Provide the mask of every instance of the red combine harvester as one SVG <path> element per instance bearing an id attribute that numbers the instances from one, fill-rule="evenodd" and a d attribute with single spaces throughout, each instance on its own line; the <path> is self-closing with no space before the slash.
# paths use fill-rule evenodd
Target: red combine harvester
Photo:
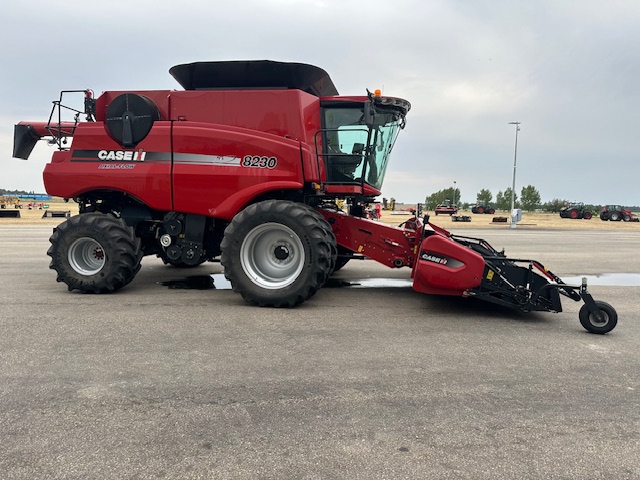
<path id="1" fill-rule="evenodd" d="M 312 297 L 336 269 L 355 258 L 370 258 L 392 268 L 409 267 L 417 292 L 477 298 L 523 311 L 561 311 L 560 295 L 584 302 L 579 315 L 582 325 L 592 333 L 607 333 L 615 327 L 618 313 L 607 303 L 593 300 L 585 285 L 569 286 L 535 260 L 509 258 L 481 239 L 457 236 L 431 223 L 419 212 L 399 228 L 366 219 L 365 206 L 379 196 L 391 150 L 411 106 L 406 100 L 368 93 L 362 96 L 340 96 L 326 71 L 312 65 L 266 61 L 232 62 L 200 62 L 175 66 L 169 71 L 185 90 L 139 91 L 107 91 L 94 100 L 92 90 L 62 92 L 46 122 L 22 122 L 15 126 L 14 157 L 27 159 L 37 141 L 45 137 L 58 147 L 43 173 L 48 194 L 77 201 L 80 213 L 54 228 L 48 253 L 58 281 L 80 292 L 106 293 L 118 290 L 133 281 L 144 255 L 158 255 L 167 263 L 181 267 L 195 266 L 218 257 L 234 290 L 253 306 L 292 307 Z M 75 95 L 83 98 L 80 108 L 72 108 L 62 101 Z M 336 205 L 337 199 L 346 200 L 346 213 Z"/>
<path id="2" fill-rule="evenodd" d="M 458 211 L 457 205 L 452 204 L 451 200 L 444 200 L 444 202 L 436 206 L 434 211 L 436 216 L 440 214 L 449 215 L 455 215 Z"/>

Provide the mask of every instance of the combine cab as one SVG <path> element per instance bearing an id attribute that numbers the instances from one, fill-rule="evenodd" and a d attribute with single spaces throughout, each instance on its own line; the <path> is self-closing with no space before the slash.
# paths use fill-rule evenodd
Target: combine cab
<path id="1" fill-rule="evenodd" d="M 240 62 L 201 62 L 175 66 L 169 71 L 185 90 L 107 91 L 96 99 L 91 90 L 62 91 L 47 122 L 22 122 L 14 128 L 14 157 L 27 159 L 38 139 L 45 138 L 58 147 L 43 174 L 48 194 L 77 201 L 80 213 L 57 226 L 50 238 L 51 267 L 68 289 L 89 293 L 110 293 L 125 287 L 136 277 L 143 256 L 155 255 L 174 267 L 193 267 L 218 258 L 232 286 L 252 306 L 291 307 L 310 299 L 334 272 L 353 259 L 372 259 L 392 268 L 408 268 L 416 292 L 477 298 L 524 311 L 561 311 L 560 295 L 586 302 L 579 313 L 582 324 L 591 332 L 606 333 L 615 327 L 618 318 L 612 306 L 592 299 L 585 285 L 568 286 L 534 260 L 509 259 L 482 240 L 455 236 L 417 214 L 398 228 L 367 219 L 365 207 L 379 197 L 392 148 L 411 106 L 406 100 L 375 94 L 340 96 L 326 71 L 312 65 L 263 61 Z M 71 106 L 65 99 L 79 97 L 80 107 Z"/>

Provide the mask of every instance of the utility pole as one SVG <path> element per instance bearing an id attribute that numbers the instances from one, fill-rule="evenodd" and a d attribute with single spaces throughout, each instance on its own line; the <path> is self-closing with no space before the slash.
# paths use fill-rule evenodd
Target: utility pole
<path id="1" fill-rule="evenodd" d="M 517 153 L 517 149 L 518 133 L 520 130 L 520 126 L 521 122 L 508 122 L 508 124 L 516 126 L 515 137 L 514 161 L 513 168 L 513 175 L 511 197 L 511 215 L 510 228 L 515 230 L 516 226 L 516 222 L 514 214 L 515 202 L 515 185 L 516 175 Z"/>
<path id="2" fill-rule="evenodd" d="M 456 203 L 457 194 L 456 189 L 456 181 L 454 181 L 453 184 L 454 184 L 453 195 L 453 204 L 455 207 Z"/>

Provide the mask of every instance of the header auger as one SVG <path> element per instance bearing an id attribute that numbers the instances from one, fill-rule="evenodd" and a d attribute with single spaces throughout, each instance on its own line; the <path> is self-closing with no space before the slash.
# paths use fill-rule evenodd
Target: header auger
<path id="1" fill-rule="evenodd" d="M 391 268 L 410 268 L 414 290 L 422 293 L 472 297 L 524 311 L 561 311 L 560 295 L 585 302 L 579 316 L 587 331 L 605 333 L 616 327 L 617 313 L 606 303 L 593 301 L 585 286 L 568 286 L 536 261 L 510 259 L 481 239 L 456 236 L 421 217 L 421 212 L 398 228 L 366 219 L 365 206 L 380 195 L 392 147 L 411 107 L 405 99 L 371 94 L 341 97 L 326 71 L 312 65 L 266 61 L 200 62 L 175 66 L 169 71 L 185 90 L 106 91 L 95 99 L 91 90 L 65 91 L 54 104 L 48 122 L 22 122 L 15 127 L 14 157 L 27 159 L 39 138 L 46 138 L 58 147 L 43 173 L 48 194 L 77 201 L 80 213 L 56 227 L 50 239 L 51 267 L 70 290 L 102 294 L 118 290 L 134 280 L 143 256 L 156 255 L 176 267 L 192 267 L 218 257 L 232 286 L 250 305 L 292 307 L 311 298 L 333 272 L 353 258 L 371 258 Z M 68 107 L 66 98 L 81 95 L 81 109 Z M 338 207 L 338 200 L 346 202 L 345 212 Z"/>

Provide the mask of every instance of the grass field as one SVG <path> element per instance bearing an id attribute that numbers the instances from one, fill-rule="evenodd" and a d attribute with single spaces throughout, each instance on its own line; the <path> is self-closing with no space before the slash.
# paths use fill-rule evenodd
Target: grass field
<path id="1" fill-rule="evenodd" d="M 522 221 L 517 224 L 517 229 L 559 229 L 592 230 L 631 230 L 640 231 L 640 222 L 613 222 L 600 220 L 597 215 L 589 220 L 575 220 L 562 218 L 556 213 L 535 213 L 522 212 Z M 457 216 L 467 216 L 471 217 L 471 222 L 455 222 L 447 215 L 436 215 L 432 212 L 426 212 L 430 217 L 430 222 L 447 229 L 463 229 L 476 228 L 509 229 L 509 214 L 505 212 L 498 212 L 494 215 L 480 214 L 473 214 L 469 211 L 459 211 Z M 393 215 L 383 210 L 381 221 L 388 224 L 397 225 L 410 216 Z M 495 223 L 491 220 L 495 217 L 507 217 L 507 223 Z"/>
<path id="2" fill-rule="evenodd" d="M 517 229 L 564 229 L 587 230 L 623 230 L 640 231 L 640 222 L 617 222 L 601 221 L 596 215 L 590 220 L 576 220 L 560 218 L 559 214 L 543 213 L 531 213 L 523 212 L 522 221 L 517 224 Z M 20 211 L 21 218 L 0 218 L 0 226 L 10 224 L 19 224 L 23 225 L 32 224 L 50 225 L 54 226 L 62 222 L 65 218 L 42 218 L 45 211 L 70 211 L 72 216 L 78 213 L 78 205 L 72 201 L 66 203 L 60 198 L 46 203 L 50 205 L 48 209 L 28 209 L 25 204 Z M 455 222 L 447 215 L 436 215 L 432 212 L 425 212 L 431 215 L 431 222 L 447 229 L 467 229 L 471 228 L 508 229 L 510 223 L 492 223 L 494 217 L 508 217 L 507 212 L 499 212 L 494 215 L 478 214 L 473 214 L 469 211 L 461 211 L 457 214 L 471 217 L 471 222 Z M 380 221 L 387 224 L 397 226 L 411 216 L 405 215 L 392 214 L 388 211 L 383 211 Z"/>
<path id="3" fill-rule="evenodd" d="M 47 211 L 70 211 L 71 216 L 78 213 L 78 206 L 74 201 L 65 202 L 61 199 L 55 199 L 48 202 L 41 202 L 45 205 L 48 205 L 48 208 L 37 208 L 29 209 L 26 205 L 30 202 L 22 202 L 22 208 L 18 209 L 21 218 L 6 218 L 0 217 L 0 225 L 14 224 L 20 224 L 24 225 L 31 224 L 50 224 L 54 226 L 64 221 L 64 218 L 42 218 Z M 13 208 L 8 209 L 13 211 Z"/>

